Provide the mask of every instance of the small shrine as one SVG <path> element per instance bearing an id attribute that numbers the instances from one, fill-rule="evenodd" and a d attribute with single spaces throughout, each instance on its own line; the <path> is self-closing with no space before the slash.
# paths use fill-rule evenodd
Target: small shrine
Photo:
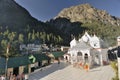
<path id="1" fill-rule="evenodd" d="M 97 35 L 91 36 L 86 32 L 85 33 L 78 41 L 74 38 L 70 43 L 70 47 L 67 54 L 64 56 L 67 60 L 68 59 L 69 62 L 75 66 L 76 65 L 83 65 L 87 64 L 91 67 L 93 67 L 95 65 L 102 65 L 106 64 L 103 62 L 107 62 L 105 63 L 109 62 L 106 60 L 108 60 L 107 55 L 107 46 L 105 42 L 101 39 L 96 36 Z"/>

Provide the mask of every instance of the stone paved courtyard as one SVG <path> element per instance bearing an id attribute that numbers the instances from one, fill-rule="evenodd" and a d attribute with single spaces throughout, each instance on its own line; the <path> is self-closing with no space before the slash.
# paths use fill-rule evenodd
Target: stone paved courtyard
<path id="1" fill-rule="evenodd" d="M 110 65 L 104 66 L 99 67 L 91 69 L 87 72 L 84 70 L 79 68 L 75 68 L 71 65 L 65 64 L 67 63 L 62 62 L 62 63 L 58 65 L 57 63 L 53 63 L 53 64 L 44 68 L 42 69 L 44 70 L 37 70 L 29 75 L 29 80 L 111 80 L 114 75 L 115 75 L 113 70 Z"/>

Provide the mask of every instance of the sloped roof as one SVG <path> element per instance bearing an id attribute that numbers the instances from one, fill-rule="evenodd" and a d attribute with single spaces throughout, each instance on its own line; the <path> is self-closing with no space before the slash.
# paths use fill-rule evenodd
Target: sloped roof
<path id="1" fill-rule="evenodd" d="M 99 38 L 94 34 L 94 35 L 92 38 L 91 36 L 91 40 L 98 41 L 99 41 Z"/>
<path id="2" fill-rule="evenodd" d="M 14 57 L 9 58 L 8 63 L 8 68 L 15 67 L 17 67 L 30 64 L 31 63 L 27 55 L 24 56 Z"/>
<path id="3" fill-rule="evenodd" d="M 5 72 L 5 65 L 6 61 L 5 58 L 1 57 L 0 58 L 0 74 L 4 74 Z"/>
<path id="4" fill-rule="evenodd" d="M 71 47 L 71 50 L 84 50 L 92 48 L 86 43 L 82 40 L 80 41 L 79 42 L 76 46 L 75 45 L 72 49 Z"/>
<path id="5" fill-rule="evenodd" d="M 25 65 L 32 64 L 32 63 L 29 59 L 29 55 L 23 55 L 25 56 L 14 57 L 10 57 L 8 60 L 8 64 L 7 62 L 8 68 L 15 67 L 24 66 Z M 41 61 L 43 60 L 46 60 L 51 59 L 49 57 L 44 54 L 33 54 L 33 55 L 36 59 L 35 63 L 36 62 Z M 6 61 L 4 57 L 1 57 L 0 60 L 0 69 L 5 69 Z"/>
<path id="6" fill-rule="evenodd" d="M 57 58 L 63 56 L 65 53 L 61 51 L 57 51 L 59 52 L 51 52 L 51 55 L 52 53 L 54 57 Z"/>
<path id="7" fill-rule="evenodd" d="M 6 62 L 5 58 L 1 57 L 0 58 L 0 69 L 4 69 L 5 68 L 5 64 Z"/>
<path id="8" fill-rule="evenodd" d="M 77 45 L 78 41 L 74 38 L 70 43 L 70 44 L 71 49 L 72 47 Z"/>
<path id="9" fill-rule="evenodd" d="M 100 38 L 95 35 L 92 37 L 91 36 L 90 43 L 91 47 L 96 48 L 107 48 L 108 46 L 107 42 L 104 41 Z"/>
<path id="10" fill-rule="evenodd" d="M 99 39 L 95 34 L 92 38 L 91 36 L 90 43 L 91 47 L 96 48 L 100 48 L 100 40 Z"/>
<path id="11" fill-rule="evenodd" d="M 85 42 L 88 42 L 91 38 L 91 37 L 86 31 L 85 34 L 81 37 L 82 38 L 78 40 L 80 41 L 81 39 Z"/>
<path id="12" fill-rule="evenodd" d="M 50 58 L 45 54 L 33 54 L 36 59 L 36 62 L 44 60 L 49 60 Z"/>

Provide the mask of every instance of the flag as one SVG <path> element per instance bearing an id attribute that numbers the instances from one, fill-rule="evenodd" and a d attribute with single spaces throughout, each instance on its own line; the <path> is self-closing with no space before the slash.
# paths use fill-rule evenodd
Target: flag
<path id="1" fill-rule="evenodd" d="M 30 55 L 29 58 L 33 64 L 36 60 L 36 59 L 33 55 Z"/>

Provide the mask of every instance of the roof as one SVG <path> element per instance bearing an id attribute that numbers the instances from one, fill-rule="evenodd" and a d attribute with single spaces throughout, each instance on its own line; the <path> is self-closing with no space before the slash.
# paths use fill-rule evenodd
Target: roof
<path id="1" fill-rule="evenodd" d="M 7 63 L 8 67 L 8 68 L 15 67 L 24 66 L 25 65 L 32 64 L 32 63 L 29 58 L 29 55 L 23 55 L 25 56 L 14 57 L 10 57 L 8 60 L 8 65 Z M 33 55 L 36 59 L 35 63 L 36 62 L 38 62 L 44 60 L 49 60 L 50 58 L 44 54 L 33 54 Z M 0 60 L 0 69 L 5 69 L 6 63 L 5 65 L 6 61 L 4 57 L 1 57 Z"/>
<path id="2" fill-rule="evenodd" d="M 5 58 L 1 57 L 0 58 L 0 69 L 4 69 L 5 67 L 5 62 L 6 64 Z"/>
<path id="3" fill-rule="evenodd" d="M 77 45 L 78 41 L 74 38 L 70 43 L 70 47 L 73 47 Z"/>
<path id="4" fill-rule="evenodd" d="M 81 39 L 85 42 L 88 42 L 91 38 L 91 37 L 86 31 L 85 34 L 81 37 L 82 38 L 78 40 L 82 40 Z"/>
<path id="5" fill-rule="evenodd" d="M 0 74 L 4 74 L 5 72 L 5 58 L 0 57 Z"/>
<path id="6" fill-rule="evenodd" d="M 51 52 L 51 55 L 52 53 L 54 57 L 57 58 L 63 56 L 65 53 L 61 51 L 57 51 L 59 52 Z"/>
<path id="7" fill-rule="evenodd" d="M 73 50 L 84 50 L 92 48 L 88 45 L 88 44 L 81 40 L 77 45 L 70 49 Z"/>
<path id="8" fill-rule="evenodd" d="M 100 40 L 95 34 L 92 38 L 91 36 L 90 43 L 91 47 L 96 48 L 101 48 L 100 44 L 101 46 L 100 41 Z"/>
<path id="9" fill-rule="evenodd" d="M 47 56 L 45 55 L 47 54 L 36 54 L 32 55 L 36 58 L 36 62 L 38 62 L 43 60 L 47 60 L 51 59 Z"/>
<path id="10" fill-rule="evenodd" d="M 8 68 L 15 67 L 17 67 L 30 64 L 31 63 L 30 60 L 29 60 L 27 55 L 23 56 L 17 57 L 13 57 L 9 58 L 8 63 Z"/>

